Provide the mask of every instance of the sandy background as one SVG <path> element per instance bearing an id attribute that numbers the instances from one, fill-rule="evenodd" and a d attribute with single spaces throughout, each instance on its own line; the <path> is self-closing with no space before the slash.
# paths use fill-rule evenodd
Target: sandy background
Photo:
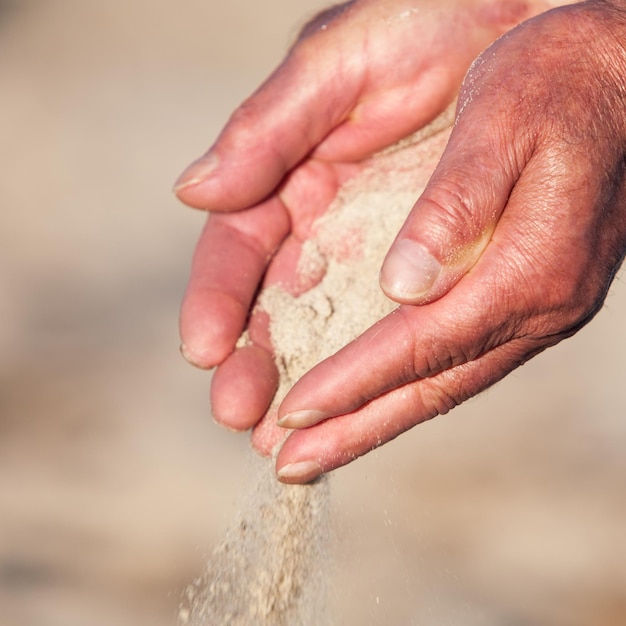
<path id="1" fill-rule="evenodd" d="M 210 421 L 207 374 L 187 366 L 178 355 L 177 314 L 191 252 L 204 216 L 178 205 L 168 190 L 181 168 L 207 146 L 233 107 L 256 86 L 277 61 L 303 20 L 323 2 L 283 0 L 175 1 L 156 0 L 0 0 L 0 320 L 0 625 L 5 626 L 173 625 L 178 591 L 199 571 L 204 553 L 219 540 L 245 491 L 247 438 L 224 432 Z M 579 335 L 528 364 L 490 392 L 335 474 L 331 487 L 337 542 L 329 569 L 335 623 L 344 625 L 497 626 L 617 626 L 626 623 L 626 404 L 624 368 L 626 287 L 618 280 L 599 318 Z"/>

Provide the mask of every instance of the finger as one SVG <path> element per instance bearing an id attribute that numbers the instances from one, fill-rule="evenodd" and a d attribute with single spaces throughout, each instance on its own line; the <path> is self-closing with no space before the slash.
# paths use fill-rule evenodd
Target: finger
<path id="1" fill-rule="evenodd" d="M 279 425 L 286 428 L 305 428 L 331 417 L 353 412 L 381 395 L 419 379 L 427 378 L 476 358 L 510 338 L 512 331 L 506 320 L 499 319 L 485 301 L 474 306 L 460 297 L 454 301 L 449 298 L 422 308 L 403 306 L 386 317 L 338 352 L 320 363 L 301 378 L 288 393 L 279 409 Z"/>
<path id="2" fill-rule="evenodd" d="M 243 208 L 258 203 L 275 189 L 290 170 L 317 146 L 324 137 L 348 115 L 358 95 L 361 69 L 355 66 L 352 71 L 339 73 L 336 60 L 342 55 L 337 45 L 343 45 L 340 39 L 326 43 L 327 33 L 319 32 L 314 39 L 319 44 L 310 44 L 308 39 L 297 45 L 284 62 L 255 94 L 237 109 L 211 149 L 202 157 L 186 169 L 175 184 L 175 192 L 181 200 L 190 206 L 217 211 L 226 211 Z"/>
<path id="3" fill-rule="evenodd" d="M 384 261 L 380 276 L 381 287 L 390 298 L 400 303 L 421 304 L 440 298 L 472 268 L 488 244 L 498 221 L 523 168 L 532 155 L 532 142 L 511 123 L 509 128 L 510 111 L 504 110 L 509 105 L 502 96 L 495 102 L 476 96 L 459 116 L 444 153 L 426 188 L 414 207 L 391 247 Z"/>
<path id="4" fill-rule="evenodd" d="M 252 344 L 235 350 L 216 370 L 211 381 L 211 408 L 214 419 L 219 423 L 233 430 L 244 431 L 254 426 L 268 409 L 278 383 L 278 372 L 271 353 L 259 346 Z"/>
<path id="5" fill-rule="evenodd" d="M 446 414 L 450 409 L 492 385 L 541 349 L 530 340 L 517 340 L 506 345 L 500 346 L 477 359 L 444 371 L 433 377 L 408 384 L 377 398 L 354 412 L 329 419 L 312 427 L 293 432 L 283 445 L 277 457 L 276 466 L 278 478 L 284 483 L 304 483 L 312 481 L 321 474 L 345 465 L 420 423 L 438 415 Z"/>
<path id="6" fill-rule="evenodd" d="M 214 420 L 232 430 L 242 431 L 255 427 L 252 439 L 253 447 L 262 454 L 269 455 L 277 444 L 283 441 L 286 435 L 285 430 L 276 426 L 276 406 L 270 413 L 268 410 L 276 392 L 279 374 L 274 358 L 270 332 L 270 320 L 268 314 L 256 306 L 247 323 L 247 344 L 236 349 L 217 367 L 211 382 L 211 406 Z M 304 280 L 297 271 L 298 263 L 303 243 L 293 236 L 288 236 L 284 241 L 269 266 L 264 279 L 264 289 L 273 286 L 279 286 L 293 295 L 297 295 L 312 286 L 313 276 Z"/>
<path id="7" fill-rule="evenodd" d="M 274 199 L 244 212 L 225 214 L 212 214 L 208 220 L 195 251 L 189 283 L 183 301 L 180 318 L 180 331 L 183 353 L 190 362 L 200 367 L 209 368 L 223 361 L 232 350 L 244 327 L 254 295 L 272 255 L 289 230 L 289 219 L 281 201 Z"/>
<path id="8" fill-rule="evenodd" d="M 381 288 L 392 299 L 400 303 L 419 304 L 434 300 L 448 291 L 475 263 L 488 243 L 514 184 L 516 174 L 496 153 L 487 136 L 472 141 L 473 145 L 464 148 L 463 143 L 468 140 L 468 129 L 457 127 L 432 178 L 398 234 L 383 263 L 380 275 Z"/>

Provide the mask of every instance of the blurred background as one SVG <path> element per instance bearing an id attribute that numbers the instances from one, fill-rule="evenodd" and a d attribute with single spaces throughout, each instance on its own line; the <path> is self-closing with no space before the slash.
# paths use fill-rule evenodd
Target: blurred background
<path id="1" fill-rule="evenodd" d="M 325 4 L 320 0 L 213 1 L 207 0 L 0 0 L 0 526 L 0 626 L 173 626 L 180 590 L 199 572 L 205 554 L 219 541 L 244 494 L 248 438 L 225 432 L 211 422 L 208 400 L 209 374 L 189 367 L 178 354 L 177 315 L 192 250 L 205 217 L 176 203 L 169 188 L 181 169 L 209 145 L 230 112 L 274 67 L 304 21 Z M 329 566 L 333 620 L 341 625 L 500 626 L 614 626 L 626 624 L 626 500 L 625 285 L 618 278 L 602 313 L 580 334 L 532 361 L 492 390 L 438 420 L 426 424 L 334 475 L 331 484 L 336 541 Z"/>

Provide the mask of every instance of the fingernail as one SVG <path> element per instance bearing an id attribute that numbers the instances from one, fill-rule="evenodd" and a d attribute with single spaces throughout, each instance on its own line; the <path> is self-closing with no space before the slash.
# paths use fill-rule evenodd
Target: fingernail
<path id="1" fill-rule="evenodd" d="M 181 343 L 180 348 L 180 352 L 183 357 L 187 362 L 196 367 L 201 367 L 198 360 L 184 343 Z"/>
<path id="2" fill-rule="evenodd" d="M 220 160 L 217 154 L 210 152 L 190 165 L 179 177 L 175 183 L 173 189 L 175 193 L 198 184 L 208 178 L 215 170 L 219 164 Z"/>
<path id="3" fill-rule="evenodd" d="M 380 283 L 383 290 L 392 299 L 409 303 L 424 296 L 434 284 L 441 270 L 441 265 L 428 251 L 424 246 L 409 239 L 401 239 L 393 244 L 383 264 L 380 276 Z"/>
<path id="4" fill-rule="evenodd" d="M 315 410 L 300 410 L 289 413 L 277 420 L 277 425 L 284 428 L 296 429 L 308 427 L 318 423 L 327 417 L 325 413 Z"/>
<path id="5" fill-rule="evenodd" d="M 303 461 L 285 465 L 277 471 L 277 477 L 281 482 L 292 483 L 301 483 L 310 482 L 323 473 L 321 466 L 315 461 Z"/>
<path id="6" fill-rule="evenodd" d="M 192 361 L 191 354 L 190 356 L 189 350 L 185 344 L 181 343 L 179 348 L 180 352 L 184 359 L 190 362 Z"/>

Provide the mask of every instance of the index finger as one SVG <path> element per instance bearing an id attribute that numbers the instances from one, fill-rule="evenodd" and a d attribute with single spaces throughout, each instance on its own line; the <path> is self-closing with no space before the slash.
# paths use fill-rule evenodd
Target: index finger
<path id="1" fill-rule="evenodd" d="M 284 205 L 276 196 L 266 202 L 241 212 L 210 214 L 194 253 L 190 278 L 182 304 L 180 319 L 181 350 L 187 360 L 198 367 L 209 368 L 221 363 L 232 350 L 244 327 L 252 301 L 268 264 L 277 248 L 289 232 L 290 220 Z"/>
<path id="2" fill-rule="evenodd" d="M 489 307 L 467 306 L 465 311 L 453 305 L 450 298 L 422 307 L 402 306 L 369 329 L 361 336 L 305 374 L 286 396 L 279 410 L 279 425 L 288 428 L 305 428 L 331 417 L 351 413 L 386 393 L 416 381 L 430 377 L 473 360 L 508 340 L 511 336 L 506 317 L 494 315 Z"/>

